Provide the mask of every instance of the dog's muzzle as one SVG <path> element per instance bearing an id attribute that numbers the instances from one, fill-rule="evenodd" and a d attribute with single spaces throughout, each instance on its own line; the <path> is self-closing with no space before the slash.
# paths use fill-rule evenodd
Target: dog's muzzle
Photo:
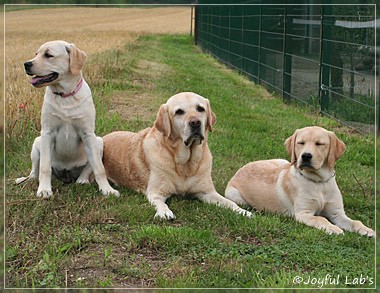
<path id="1" fill-rule="evenodd" d="M 310 153 L 306 153 L 308 152 L 304 153 L 303 153 L 301 157 L 301 161 L 299 165 L 299 167 L 301 170 L 304 169 L 314 169 L 313 164 L 312 166 L 312 161 L 313 155 Z"/>
<path id="2" fill-rule="evenodd" d="M 34 75 L 31 73 L 31 69 L 33 65 L 33 63 L 29 61 L 27 62 L 25 62 L 24 65 L 25 70 L 26 74 L 30 75 Z"/>
<path id="3" fill-rule="evenodd" d="M 29 61 L 27 62 L 25 62 L 24 65 L 25 71 L 27 75 L 34 76 L 30 81 L 31 84 L 35 87 L 41 87 L 48 83 L 49 83 L 57 79 L 58 77 L 58 73 L 54 72 L 51 73 L 43 76 L 39 76 L 34 74 L 33 71 L 32 66 L 33 68 L 33 63 Z"/>
<path id="4" fill-rule="evenodd" d="M 191 132 L 191 133 L 187 140 L 184 141 L 185 146 L 189 147 L 190 146 L 195 142 L 198 144 L 201 144 L 204 138 L 203 134 L 202 133 L 202 124 L 200 120 L 196 119 L 192 119 L 189 121 L 189 125 Z"/>

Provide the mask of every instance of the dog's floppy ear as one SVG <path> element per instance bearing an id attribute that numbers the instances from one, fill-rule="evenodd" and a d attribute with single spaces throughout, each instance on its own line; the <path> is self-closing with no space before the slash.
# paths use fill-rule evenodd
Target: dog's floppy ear
<path id="1" fill-rule="evenodd" d="M 206 111 L 207 115 L 207 124 L 206 129 L 210 132 L 212 132 L 212 127 L 215 125 L 216 121 L 216 116 L 214 112 L 212 111 L 209 100 L 207 99 L 206 98 L 207 102 L 207 107 Z"/>
<path id="2" fill-rule="evenodd" d="M 168 106 L 166 104 L 162 104 L 164 105 L 161 105 L 154 124 L 154 127 L 159 131 L 166 137 L 169 137 L 171 133 L 171 126 L 169 114 L 168 110 Z"/>
<path id="3" fill-rule="evenodd" d="M 293 135 L 286 139 L 284 144 L 288 153 L 291 158 L 291 164 L 293 165 L 296 161 L 297 159 L 295 151 L 295 143 L 298 130 L 296 130 Z"/>
<path id="4" fill-rule="evenodd" d="M 79 74 L 87 58 L 87 55 L 82 51 L 78 49 L 75 45 L 76 44 L 71 44 L 65 48 L 69 54 L 70 58 L 70 72 L 75 75 Z"/>
<path id="5" fill-rule="evenodd" d="M 330 147 L 327 162 L 328 165 L 331 169 L 334 168 L 335 162 L 342 156 L 346 149 L 346 144 L 345 146 L 344 142 L 337 138 L 337 137 L 334 132 L 328 131 L 328 133 L 330 140 Z"/>

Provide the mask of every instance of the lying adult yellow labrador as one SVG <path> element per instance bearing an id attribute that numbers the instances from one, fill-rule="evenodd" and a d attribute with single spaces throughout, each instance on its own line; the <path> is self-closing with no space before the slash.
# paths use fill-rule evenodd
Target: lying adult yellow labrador
<path id="1" fill-rule="evenodd" d="M 207 142 L 207 134 L 212 128 L 216 121 L 215 115 L 212 111 L 208 100 L 194 93 L 184 92 L 173 96 L 164 104 L 160 108 L 154 126 L 136 133 L 121 131 L 111 133 L 103 137 L 104 145 L 104 152 L 103 161 L 108 178 L 117 185 L 126 186 L 137 191 L 145 193 L 149 202 L 156 207 L 155 217 L 167 219 L 175 219 L 174 215 L 165 202 L 173 194 L 185 195 L 190 194 L 203 201 L 220 205 L 250 217 L 251 213 L 242 209 L 235 203 L 225 198 L 216 192 L 211 178 L 212 158 Z"/>
<path id="2" fill-rule="evenodd" d="M 228 184 L 225 193 L 226 197 L 240 204 L 247 204 L 258 210 L 265 210 L 288 214 L 295 217 L 299 221 L 316 228 L 324 230 L 330 234 L 342 234 L 343 230 L 357 232 L 363 235 L 374 236 L 375 232 L 358 221 L 351 220 L 344 212 L 342 196 L 335 179 L 334 164 L 345 151 L 345 144 L 337 138 L 335 134 L 320 127 L 313 126 L 297 130 L 294 134 L 285 141 L 285 146 L 291 158 L 291 162 L 279 159 L 251 162 L 241 168 L 233 177 Z"/>

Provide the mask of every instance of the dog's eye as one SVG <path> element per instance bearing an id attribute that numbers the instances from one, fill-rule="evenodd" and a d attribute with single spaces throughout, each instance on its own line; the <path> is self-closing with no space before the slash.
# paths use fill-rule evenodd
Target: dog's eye
<path id="1" fill-rule="evenodd" d="M 317 147 L 318 146 L 322 146 L 326 144 L 321 142 L 320 142 L 316 142 Z"/>
<path id="2" fill-rule="evenodd" d="M 185 112 L 181 109 L 179 109 L 175 111 L 175 115 L 183 115 Z"/>
<path id="3" fill-rule="evenodd" d="M 44 57 L 46 58 L 50 58 L 55 57 L 47 52 L 45 52 Z"/>
<path id="4" fill-rule="evenodd" d="M 306 143 L 302 141 L 298 142 L 297 143 L 297 144 L 302 145 L 304 145 Z"/>
<path id="5" fill-rule="evenodd" d="M 197 106 L 197 111 L 200 112 L 204 112 L 205 110 L 203 107 L 199 106 Z"/>

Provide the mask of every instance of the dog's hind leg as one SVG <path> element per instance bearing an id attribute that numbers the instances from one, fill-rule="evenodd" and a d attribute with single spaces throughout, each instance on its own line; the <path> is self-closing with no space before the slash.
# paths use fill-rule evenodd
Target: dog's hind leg
<path id="1" fill-rule="evenodd" d="M 76 183 L 81 184 L 87 184 L 91 182 L 92 181 L 91 178 L 90 178 L 93 173 L 93 171 L 90 164 L 88 162 L 80 174 L 81 175 L 77 178 Z"/>
<path id="2" fill-rule="evenodd" d="M 205 202 L 218 205 L 227 208 L 231 209 L 236 212 L 240 214 L 249 217 L 253 217 L 252 213 L 241 208 L 234 202 L 229 199 L 224 197 L 216 192 L 217 191 L 213 191 L 209 193 L 199 193 L 195 194 L 195 197 L 204 202 Z"/>
<path id="3" fill-rule="evenodd" d="M 238 204 L 243 205 L 248 205 L 248 203 L 244 200 L 239 191 L 239 190 L 232 186 L 227 186 L 226 190 L 225 191 L 225 197 Z"/>
<path id="4" fill-rule="evenodd" d="M 30 173 L 27 177 L 21 177 L 16 179 L 15 182 L 16 184 L 20 184 L 29 180 L 32 179 L 38 178 L 39 174 L 40 154 L 40 137 L 37 137 L 34 142 L 33 145 L 31 153 L 32 169 Z"/>

